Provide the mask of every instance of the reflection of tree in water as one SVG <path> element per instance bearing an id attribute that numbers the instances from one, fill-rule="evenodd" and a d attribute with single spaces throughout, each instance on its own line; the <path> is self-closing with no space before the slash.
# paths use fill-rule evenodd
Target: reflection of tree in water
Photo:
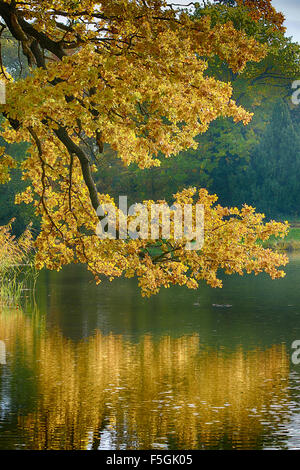
<path id="1" fill-rule="evenodd" d="M 113 448 L 142 448 L 149 449 L 159 444 L 181 449 L 224 447 L 257 448 L 267 441 L 269 432 L 261 421 L 270 421 L 274 429 L 282 424 L 288 398 L 288 385 L 289 363 L 284 345 L 276 345 L 266 350 L 258 350 L 245 353 L 241 348 L 229 353 L 224 350 L 202 349 L 199 335 L 185 336 L 175 339 L 165 335 L 155 342 L 150 335 L 143 336 L 137 345 L 125 340 L 120 335 L 102 335 L 99 331 L 93 336 L 76 344 L 70 340 L 64 338 L 58 330 L 47 331 L 38 321 L 34 321 L 20 313 L 12 314 L 0 317 L 0 331 L 8 339 L 7 348 L 12 358 L 18 348 L 19 368 L 35 363 L 36 389 L 36 404 L 34 410 L 19 415 L 19 426 L 25 434 L 28 449 L 82 449 L 107 445 Z M 273 407 L 276 403 L 276 414 Z"/>
<path id="2" fill-rule="evenodd" d="M 6 349 L 5 342 L 1 340 L 0 341 L 0 364 L 6 364 Z"/>

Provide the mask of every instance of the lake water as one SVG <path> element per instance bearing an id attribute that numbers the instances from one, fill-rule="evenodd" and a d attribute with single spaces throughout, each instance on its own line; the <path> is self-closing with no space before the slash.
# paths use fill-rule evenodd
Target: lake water
<path id="1" fill-rule="evenodd" d="M 61 273 L 43 272 L 38 281 L 35 308 L 26 305 L 0 311 L 0 449 L 288 449 L 300 449 L 300 366 L 292 363 L 292 343 L 300 338 L 300 256 L 293 256 L 286 270 L 286 279 L 271 281 L 266 275 L 225 278 L 223 290 L 212 289 L 204 285 L 195 292 L 180 287 L 165 290 L 150 299 L 142 299 L 134 280 L 105 281 L 97 288 L 85 270 L 76 266 L 65 269 Z"/>

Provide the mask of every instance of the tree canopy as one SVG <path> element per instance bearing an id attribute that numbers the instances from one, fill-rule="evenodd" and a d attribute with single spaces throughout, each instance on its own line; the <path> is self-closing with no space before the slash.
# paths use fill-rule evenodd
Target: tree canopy
<path id="1" fill-rule="evenodd" d="M 185 149 L 198 147 L 195 137 L 206 132 L 213 121 L 221 117 L 248 124 L 253 116 L 233 99 L 231 82 L 206 73 L 209 61 L 217 58 L 235 74 L 241 73 L 248 62 L 257 63 L 265 58 L 269 46 L 244 30 L 236 28 L 233 21 L 214 21 L 212 15 L 193 16 L 162 0 L 72 1 L 67 0 L 0 1 L 1 34 L 9 33 L 18 44 L 28 62 L 29 73 L 14 81 L 1 61 L 2 78 L 7 81 L 7 103 L 0 108 L 5 119 L 2 136 L 8 142 L 29 142 L 27 156 L 22 165 L 23 178 L 30 184 L 17 198 L 17 202 L 32 203 L 41 218 L 41 231 L 36 240 L 36 266 L 58 269 L 71 262 L 84 262 L 99 282 L 101 274 L 113 278 L 123 274 L 130 276 L 137 275 L 144 294 L 156 293 L 160 287 L 178 283 L 195 289 L 202 278 L 213 286 L 221 286 L 217 273 L 220 267 L 228 273 L 258 272 L 266 271 L 274 278 L 284 274 L 276 268 L 287 262 L 286 257 L 263 248 L 259 242 L 273 234 L 283 236 L 288 226 L 275 222 L 264 224 L 262 216 L 246 205 L 240 210 L 216 205 L 217 196 L 211 196 L 203 189 L 188 188 L 173 196 L 177 204 L 202 203 L 205 209 L 205 243 L 200 251 L 186 251 L 186 239 L 152 240 L 150 235 L 147 240 L 100 240 L 95 233 L 98 218 L 96 211 L 102 203 L 115 201 L 95 186 L 94 177 L 104 145 L 108 145 L 125 165 L 135 163 L 142 169 L 160 165 L 160 156 L 170 157 Z M 242 2 L 251 20 L 268 22 L 276 32 L 282 30 L 283 17 L 275 12 L 269 0 Z M 4 149 L 0 161 L 3 182 L 9 178 L 9 168 L 14 167 L 15 161 Z"/>

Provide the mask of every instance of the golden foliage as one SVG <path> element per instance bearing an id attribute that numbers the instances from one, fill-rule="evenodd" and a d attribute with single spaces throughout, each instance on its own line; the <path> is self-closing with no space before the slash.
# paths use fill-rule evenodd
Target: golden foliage
<path id="1" fill-rule="evenodd" d="M 126 165 L 135 162 L 142 168 L 159 165 L 158 154 L 163 153 L 166 157 L 178 154 L 181 150 L 196 146 L 195 136 L 206 131 L 211 122 L 222 115 L 247 124 L 253 115 L 232 101 L 232 85 L 206 75 L 207 59 L 215 55 L 226 61 L 235 73 L 242 71 L 248 61 L 259 61 L 266 55 L 266 48 L 242 31 L 235 30 L 232 22 L 212 26 L 209 16 L 195 20 L 181 10 L 169 9 L 165 1 L 113 0 L 72 2 L 65 0 L 0 2 L 0 12 L 14 37 L 20 42 L 31 67 L 31 73 L 24 79 L 7 83 L 7 103 L 1 107 L 7 119 L 3 135 L 8 142 L 28 141 L 32 144 L 23 165 L 23 178 L 30 180 L 30 187 L 17 198 L 17 202 L 34 203 L 38 214 L 42 216 L 42 231 L 36 242 L 37 253 L 36 266 L 57 269 L 70 262 L 85 262 L 98 281 L 101 274 L 112 278 L 122 275 L 137 275 L 144 294 L 148 295 L 175 283 L 195 288 L 199 280 L 204 279 L 212 286 L 220 286 L 216 274 L 219 267 L 228 272 L 267 272 L 273 277 L 281 276 L 276 267 L 287 262 L 286 258 L 261 248 L 257 243 L 260 238 L 264 240 L 274 233 L 285 234 L 286 226 L 274 223 L 263 225 L 261 216 L 246 206 L 241 210 L 211 206 L 215 198 L 200 190 L 199 201 L 205 205 L 206 237 L 203 251 L 189 254 L 184 248 L 184 240 L 179 243 L 171 239 L 167 247 L 160 243 L 165 255 L 155 259 L 150 255 L 152 242 L 109 240 L 100 241 L 94 234 L 98 219 L 95 213 L 99 204 L 111 198 L 97 191 L 91 175 L 95 169 L 90 151 L 90 138 L 97 142 L 99 148 L 108 143 Z M 183 201 L 190 189 L 174 197 Z M 230 222 L 223 222 L 229 214 Z M 168 254 L 176 252 L 176 259 Z"/>
<path id="2" fill-rule="evenodd" d="M 258 19 L 262 18 L 266 21 L 270 22 L 275 28 L 281 31 L 285 31 L 286 28 L 282 25 L 285 19 L 283 14 L 276 11 L 272 4 L 272 0 L 237 0 L 237 4 L 249 9 L 251 15 L 254 20 L 258 20 Z"/>

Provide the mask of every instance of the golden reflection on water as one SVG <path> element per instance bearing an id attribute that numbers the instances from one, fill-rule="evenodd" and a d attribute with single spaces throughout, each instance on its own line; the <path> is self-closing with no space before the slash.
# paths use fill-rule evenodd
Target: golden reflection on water
<path id="1" fill-rule="evenodd" d="M 157 340 L 149 335 L 143 335 L 136 343 L 126 340 L 120 335 L 104 335 L 98 330 L 94 335 L 79 342 L 64 338 L 58 330 L 48 330 L 38 318 L 25 317 L 21 311 L 0 315 L 0 338 L 5 340 L 9 366 L 13 368 L 16 353 L 18 349 L 18 367 L 30 367 L 36 383 L 37 397 L 32 411 L 19 416 L 18 421 L 19 428 L 24 432 L 26 447 L 32 449 L 63 449 L 112 448 L 143 449 L 170 447 L 181 449 L 191 449 L 217 447 L 223 442 L 230 442 L 230 447 L 245 448 L 256 448 L 268 432 L 263 421 L 271 421 L 276 428 L 285 412 L 288 400 L 288 389 L 289 363 L 285 345 L 275 345 L 265 350 L 243 351 L 242 347 L 232 351 L 207 349 L 201 346 L 201 337 L 197 334 L 175 338 L 164 336 Z"/>

